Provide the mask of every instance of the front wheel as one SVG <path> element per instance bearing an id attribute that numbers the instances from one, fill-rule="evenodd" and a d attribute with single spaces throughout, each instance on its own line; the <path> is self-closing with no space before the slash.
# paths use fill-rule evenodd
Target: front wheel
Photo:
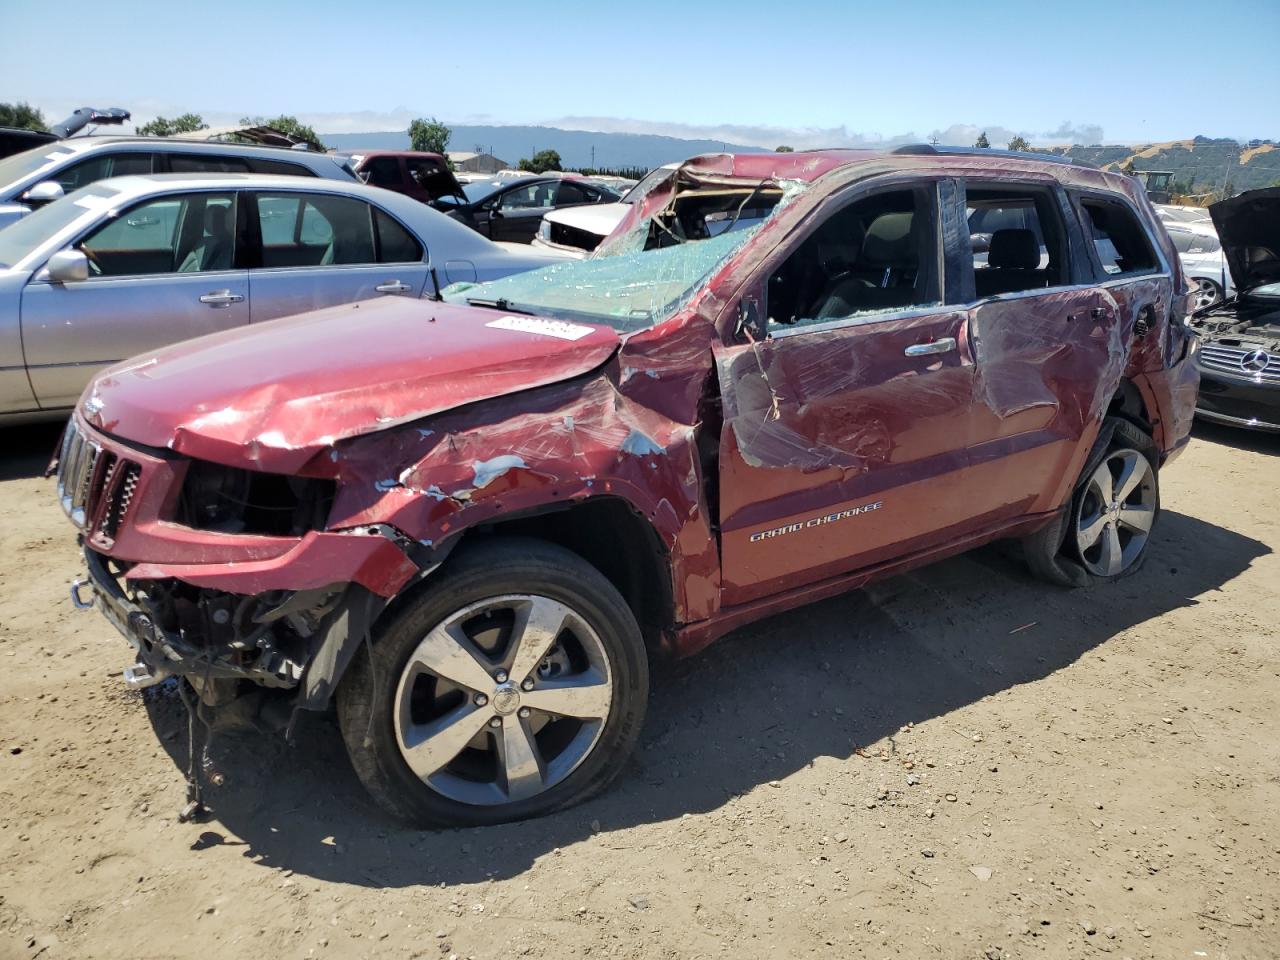
<path id="1" fill-rule="evenodd" d="M 1076 587 L 1118 579 L 1140 568 L 1159 509 L 1158 458 L 1152 438 L 1126 419 L 1107 418 L 1067 507 L 1046 527 L 1023 540 L 1023 554 L 1033 574 L 1061 586 Z"/>
<path id="2" fill-rule="evenodd" d="M 571 805 L 602 789 L 621 770 L 638 737 L 646 705 L 648 682 L 646 653 L 635 618 L 619 593 L 599 571 L 568 550 L 539 541 L 513 538 L 460 547 L 441 572 L 381 629 L 370 654 L 353 661 L 338 691 L 338 721 L 356 772 L 379 804 L 400 818 L 425 826 L 473 826 L 534 817 Z"/>

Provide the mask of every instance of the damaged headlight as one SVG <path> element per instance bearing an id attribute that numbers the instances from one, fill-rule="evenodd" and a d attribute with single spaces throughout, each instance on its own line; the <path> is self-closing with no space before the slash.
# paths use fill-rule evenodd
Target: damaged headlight
<path id="1" fill-rule="evenodd" d="M 197 529 L 227 533 L 284 536 L 296 536 L 324 527 L 336 493 L 336 482 L 331 480 L 291 476 L 239 469 L 202 461 L 192 461 L 189 466 L 179 499 L 175 522 Z"/>

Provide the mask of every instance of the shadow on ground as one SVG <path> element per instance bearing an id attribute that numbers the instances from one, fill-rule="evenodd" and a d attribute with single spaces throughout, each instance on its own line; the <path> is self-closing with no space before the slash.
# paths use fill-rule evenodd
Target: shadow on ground
<path id="1" fill-rule="evenodd" d="M 56 422 L 24 425 L 0 429 L 0 446 L 5 451 L 0 457 L 0 482 L 41 476 L 48 466 L 58 444 L 65 421 L 60 420 Z"/>
<path id="2" fill-rule="evenodd" d="M 1196 420 L 1193 429 L 1193 442 L 1201 440 L 1265 455 L 1280 456 L 1280 433 L 1272 433 L 1253 430 L 1248 430 Z"/>
<path id="3" fill-rule="evenodd" d="M 590 836 L 594 820 L 603 832 L 715 809 L 736 795 L 789 775 L 823 756 L 845 759 L 910 722 L 925 722 L 1010 687 L 1044 678 L 1134 625 L 1196 602 L 1196 597 L 1219 588 L 1271 550 L 1259 542 L 1175 512 L 1163 513 L 1147 564 L 1137 575 L 1108 586 L 1086 591 L 1062 591 L 1031 580 L 1017 560 L 992 547 L 739 630 L 700 656 L 658 674 L 644 736 L 633 763 L 606 794 L 569 811 L 533 822 L 474 830 L 421 832 L 395 824 L 372 806 L 346 760 L 335 724 L 330 716 L 308 715 L 291 748 L 274 736 L 221 737 L 213 754 L 228 783 L 209 795 L 215 821 L 192 831 L 194 850 L 222 842 L 247 843 L 243 854 L 266 865 L 329 880 L 381 887 L 429 883 L 471 883 L 517 875 L 542 856 Z M 148 710 L 179 771 L 185 768 L 185 718 L 174 698 L 152 697 Z"/>

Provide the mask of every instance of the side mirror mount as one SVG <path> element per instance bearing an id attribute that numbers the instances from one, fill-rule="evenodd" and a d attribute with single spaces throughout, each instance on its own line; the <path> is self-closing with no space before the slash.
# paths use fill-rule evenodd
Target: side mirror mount
<path id="1" fill-rule="evenodd" d="M 21 201 L 34 205 L 43 205 L 64 197 L 64 191 L 61 185 L 55 181 L 43 181 L 33 186 L 23 193 L 21 197 Z"/>
<path id="2" fill-rule="evenodd" d="M 79 250 L 73 249 L 66 249 L 57 252 L 49 260 L 47 264 L 48 277 L 51 282 L 60 283 L 74 283 L 88 280 L 90 275 L 89 262 L 86 254 Z"/>

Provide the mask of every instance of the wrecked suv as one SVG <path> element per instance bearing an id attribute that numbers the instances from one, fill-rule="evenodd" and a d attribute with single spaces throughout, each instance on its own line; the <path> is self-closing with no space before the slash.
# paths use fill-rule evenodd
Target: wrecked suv
<path id="1" fill-rule="evenodd" d="M 184 694 L 216 706 L 257 690 L 309 711 L 332 703 L 356 773 L 384 809 L 419 824 L 484 824 L 552 812 L 602 789 L 621 769 L 642 728 L 651 657 L 690 655 L 740 625 L 999 538 L 1019 540 L 1032 571 L 1075 587 L 1114 580 L 1140 566 L 1159 507 L 1159 471 L 1187 440 L 1196 398 L 1195 341 L 1183 324 L 1189 294 L 1173 247 L 1132 179 L 1046 158 L 918 147 L 890 154 L 848 151 L 701 157 L 686 162 L 631 210 L 594 257 L 477 286 L 447 289 L 443 302 L 387 300 L 340 307 L 181 344 L 109 369 L 87 388 L 59 451 L 58 491 L 81 536 L 89 577 L 72 588 L 80 605 L 94 604 L 136 649 L 135 684 L 180 675 Z"/>

